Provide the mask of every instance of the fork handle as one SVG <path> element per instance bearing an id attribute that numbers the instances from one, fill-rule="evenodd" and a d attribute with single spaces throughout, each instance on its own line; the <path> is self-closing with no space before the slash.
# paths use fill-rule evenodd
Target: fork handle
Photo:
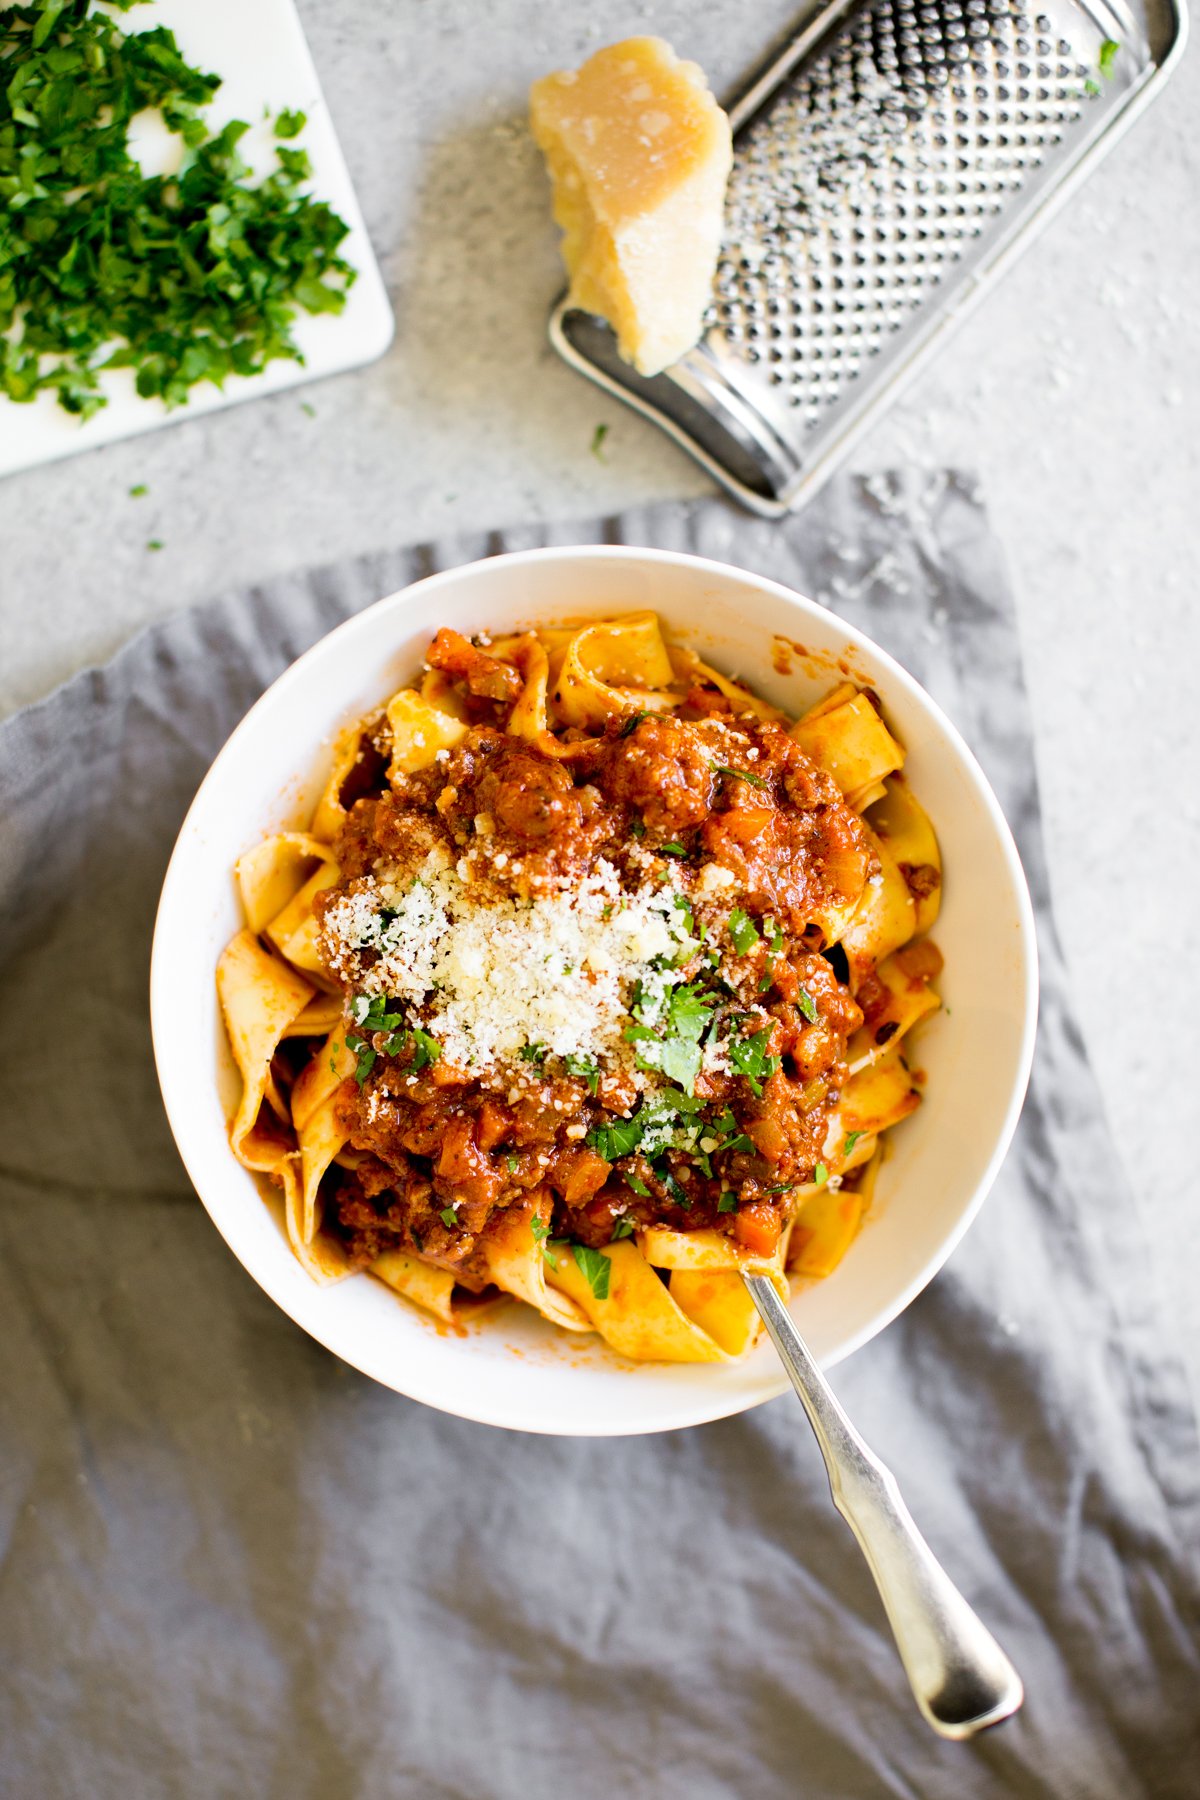
<path id="1" fill-rule="evenodd" d="M 808 1416 L 826 1464 L 834 1503 L 855 1535 L 880 1593 L 901 1659 L 920 1710 L 933 1729 L 945 1738 L 964 1739 L 1016 1712 L 1023 1700 L 1023 1686 L 1015 1668 L 939 1563 L 910 1516 L 893 1475 L 869 1449 L 846 1416 L 768 1277 L 745 1275 L 746 1284 Z"/>

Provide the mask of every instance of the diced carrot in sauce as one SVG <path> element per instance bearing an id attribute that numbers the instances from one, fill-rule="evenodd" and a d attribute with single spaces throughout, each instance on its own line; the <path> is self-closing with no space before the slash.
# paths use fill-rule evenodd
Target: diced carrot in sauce
<path id="1" fill-rule="evenodd" d="M 735 1215 L 732 1234 L 736 1242 L 753 1255 L 767 1258 L 773 1256 L 777 1248 L 782 1227 L 781 1214 L 767 1202 L 759 1201 L 742 1206 Z"/>

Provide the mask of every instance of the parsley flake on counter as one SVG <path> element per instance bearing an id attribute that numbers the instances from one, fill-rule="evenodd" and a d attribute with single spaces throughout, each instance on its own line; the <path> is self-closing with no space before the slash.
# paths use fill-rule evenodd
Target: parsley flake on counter
<path id="1" fill-rule="evenodd" d="M 98 377 L 107 368 L 131 369 L 139 396 L 182 406 L 197 383 L 259 373 L 275 359 L 302 360 L 291 333 L 297 311 L 339 312 L 356 271 L 337 253 L 349 227 L 327 206 L 300 190 L 309 167 L 304 151 L 277 146 L 275 168 L 251 186 L 238 146 L 249 126 L 234 119 L 212 134 L 202 115 L 221 79 L 189 65 L 166 27 L 126 33 L 108 12 L 88 8 L 87 0 L 43 0 L 0 12 L 0 393 L 21 404 L 51 390 L 65 411 L 86 420 L 107 404 Z M 157 112 L 180 142 L 181 165 L 175 173 L 145 176 L 127 144 L 130 121 L 145 111 Z M 301 128 L 304 115 L 284 113 L 275 128 L 285 138 Z"/>
<path id="2" fill-rule="evenodd" d="M 1116 57 L 1120 50 L 1121 46 L 1119 41 L 1106 39 L 1100 47 L 1098 58 L 1098 66 L 1100 74 L 1107 79 L 1111 77 Z"/>
<path id="3" fill-rule="evenodd" d="M 574 1259 L 596 1299 L 602 1300 L 608 1298 L 611 1269 L 611 1259 L 603 1252 L 576 1243 L 571 1246 Z"/>
<path id="4" fill-rule="evenodd" d="M 306 114 L 299 110 L 283 110 L 277 116 L 274 127 L 274 137 L 281 139 L 291 139 L 297 137 L 304 128 L 307 122 Z"/>
<path id="5" fill-rule="evenodd" d="M 600 423 L 595 427 L 590 446 L 591 454 L 601 461 L 606 460 L 603 454 L 603 447 L 610 429 L 607 423 Z"/>

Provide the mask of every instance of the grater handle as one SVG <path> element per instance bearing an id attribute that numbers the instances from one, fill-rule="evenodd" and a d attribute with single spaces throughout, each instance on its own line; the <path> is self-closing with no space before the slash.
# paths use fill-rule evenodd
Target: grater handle
<path id="1" fill-rule="evenodd" d="M 1017 1671 L 934 1556 L 909 1514 L 893 1475 L 871 1452 L 843 1411 L 769 1278 L 745 1275 L 746 1284 L 810 1420 L 827 1467 L 834 1502 L 857 1539 L 879 1590 L 905 1671 L 922 1714 L 939 1736 L 963 1740 L 1014 1713 L 1023 1702 L 1023 1687 Z"/>

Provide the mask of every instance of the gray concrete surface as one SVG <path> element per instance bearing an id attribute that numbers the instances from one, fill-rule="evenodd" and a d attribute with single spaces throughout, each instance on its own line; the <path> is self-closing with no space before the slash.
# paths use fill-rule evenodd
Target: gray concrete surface
<path id="1" fill-rule="evenodd" d="M 560 278 L 539 161 L 523 129 L 524 94 L 532 77 L 631 31 L 657 30 L 704 64 L 718 89 L 731 85 L 795 14 L 795 0 L 639 5 L 452 1 L 299 0 L 305 25 L 398 314 L 397 340 L 385 361 L 368 370 L 10 479 L 0 487 L 0 709 L 16 707 L 119 645 L 140 625 L 234 583 L 453 528 L 583 512 L 705 490 L 704 478 L 657 433 L 566 371 L 546 348 L 542 319 Z M 854 459 L 863 469 L 906 461 L 968 464 L 979 471 L 1017 583 L 1058 912 L 1090 1049 L 1156 1246 L 1164 1306 L 1179 1320 L 1194 1388 L 1200 1393 L 1200 1196 L 1191 1141 L 1198 1111 L 1193 1060 L 1200 985 L 1192 939 L 1200 889 L 1200 731 L 1193 688 L 1200 632 L 1193 600 L 1200 500 L 1200 353 L 1193 292 L 1200 273 L 1200 61 L 1188 60 L 1160 101 Z M 603 462 L 588 449 L 598 422 L 609 426 Z"/>

